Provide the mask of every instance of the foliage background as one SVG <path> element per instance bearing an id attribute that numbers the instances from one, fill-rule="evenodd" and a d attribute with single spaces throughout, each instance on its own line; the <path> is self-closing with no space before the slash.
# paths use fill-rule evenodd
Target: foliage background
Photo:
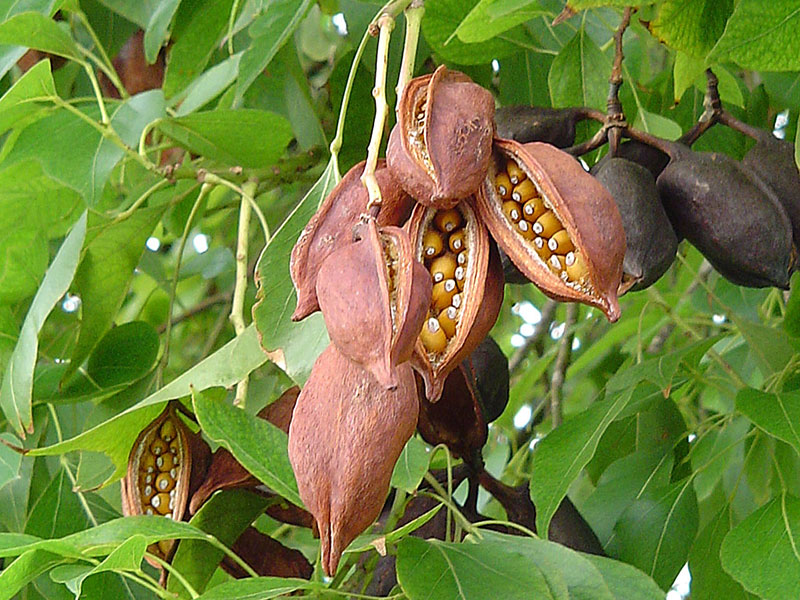
<path id="1" fill-rule="evenodd" d="M 355 49 L 382 3 L 351 0 L 31 0 L 0 3 L 0 354 L 2 441 L 31 450 L 25 457 L 0 445 L 0 598 L 151 598 L 154 573 L 141 565 L 146 545 L 160 538 L 203 538 L 194 525 L 120 519 L 119 483 L 133 440 L 170 398 L 190 403 L 209 440 L 227 448 L 260 479 L 292 500 L 297 492 L 281 436 L 251 416 L 294 382 L 303 384 L 314 358 L 327 342 L 319 315 L 294 326 L 287 321 L 295 302 L 286 260 L 298 233 L 338 176 L 364 157 L 373 117 L 375 41 L 368 43 L 355 78 L 342 137 L 336 138 L 337 117 Z M 398 555 L 399 597 L 485 597 L 486 588 L 567 598 L 661 598 L 688 560 L 694 598 L 789 598 L 800 588 L 800 435 L 800 296 L 795 275 L 791 292 L 735 287 L 709 269 L 697 251 L 684 242 L 674 266 L 654 287 L 622 298 L 623 316 L 614 326 L 582 305 L 568 330 L 565 305 L 546 310 L 546 299 L 532 286 L 506 286 L 505 304 L 493 334 L 513 363 L 511 400 L 492 427 L 484 455 L 490 472 L 513 486 L 529 481 L 540 533 L 567 492 L 615 561 L 585 557 L 546 542 L 485 538 L 476 544 L 447 545 L 389 532 L 388 548 Z M 710 66 L 719 78 L 723 106 L 743 121 L 795 140 L 800 102 L 800 4 L 795 0 L 666 0 L 641 5 L 625 35 L 621 99 L 628 122 L 655 135 L 676 140 L 703 113 L 704 69 Z M 444 61 L 494 92 L 499 105 L 588 106 L 604 110 L 622 0 L 569 0 L 577 14 L 554 27 L 561 0 L 427 0 L 416 64 L 419 74 Z M 176 564 L 207 598 L 267 598 L 296 588 L 310 595 L 343 595 L 357 588 L 364 573 L 343 568 L 333 581 L 246 580 L 224 584 L 226 576 L 188 554 Z M 116 100 L 99 96 L 98 70 L 115 79 L 110 60 L 138 28 L 150 63 L 168 43 L 163 87 Z M 251 219 L 244 314 L 251 325 L 237 336 L 228 319 L 236 277 L 236 245 L 242 186 L 249 180 L 266 225 Z M 393 480 L 400 491 L 414 491 L 432 459 L 413 439 Z M 742 157 L 752 142 L 718 125 L 693 146 Z M 309 533 L 260 518 L 257 525 L 314 559 L 318 548 Z M 560 346 L 573 349 L 560 392 L 565 422 L 553 430 L 549 404 Z M 176 171 L 159 164 L 159 152 L 177 145 L 191 152 Z M 390 49 L 389 82 L 396 81 L 402 49 L 401 17 Z M 245 414 L 231 406 L 234 384 L 250 375 Z M 51 55 L 25 72 L 16 64 L 29 47 Z M 235 526 L 210 516 L 205 527 L 224 540 Z M 480 495 L 480 512 L 503 520 L 503 510 L 487 495 Z M 342 148 L 329 160 L 328 146 L 337 138 Z M 375 557 L 366 537 L 356 547 Z M 446 464 L 438 453 L 430 467 Z"/>

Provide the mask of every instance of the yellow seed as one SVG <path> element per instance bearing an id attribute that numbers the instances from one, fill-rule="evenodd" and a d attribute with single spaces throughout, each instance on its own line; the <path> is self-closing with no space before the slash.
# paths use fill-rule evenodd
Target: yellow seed
<path id="1" fill-rule="evenodd" d="M 524 219 L 515 224 L 515 230 L 525 239 L 530 241 L 535 238 L 535 234 L 530 223 Z"/>
<path id="2" fill-rule="evenodd" d="M 444 248 L 444 241 L 438 232 L 431 230 L 425 233 L 423 237 L 423 248 L 424 258 L 430 259 L 440 255 Z"/>
<path id="3" fill-rule="evenodd" d="M 172 469 L 177 465 L 177 461 L 174 455 L 168 452 L 156 458 L 156 464 L 160 472 L 168 472 Z"/>
<path id="4" fill-rule="evenodd" d="M 454 308 L 458 309 L 461 307 L 462 301 L 462 295 L 460 294 L 455 294 L 451 300 L 451 304 Z"/>
<path id="5" fill-rule="evenodd" d="M 496 190 L 501 199 L 505 200 L 509 200 L 511 197 L 512 185 L 507 173 L 502 172 L 498 173 L 495 179 Z"/>
<path id="6" fill-rule="evenodd" d="M 461 266 L 466 266 L 468 261 L 468 255 L 467 251 L 462 251 L 462 252 L 458 254 L 457 259 L 458 265 Z"/>
<path id="7" fill-rule="evenodd" d="M 156 457 L 168 451 L 168 444 L 164 441 L 159 438 L 155 438 L 150 445 L 150 450 Z"/>
<path id="8" fill-rule="evenodd" d="M 432 306 L 436 311 L 440 311 L 450 305 L 453 297 L 458 291 L 457 285 L 455 279 L 448 279 L 435 284 L 434 283 L 432 294 Z"/>
<path id="9" fill-rule="evenodd" d="M 451 306 L 450 306 L 439 313 L 438 318 L 439 325 L 444 332 L 447 338 L 451 338 L 455 335 L 457 316 L 457 309 Z"/>
<path id="10" fill-rule="evenodd" d="M 533 223 L 542 215 L 547 211 L 547 209 L 543 201 L 540 197 L 534 197 L 525 203 L 522 210 L 523 217 L 531 223 Z"/>
<path id="11" fill-rule="evenodd" d="M 172 547 L 174 543 L 174 540 L 160 540 L 157 544 L 158 549 L 162 556 L 162 558 L 168 557 L 171 551 Z"/>
<path id="12" fill-rule="evenodd" d="M 170 419 L 165 420 L 160 429 L 160 436 L 164 441 L 169 443 L 176 437 L 177 433 L 175 423 Z"/>
<path id="13" fill-rule="evenodd" d="M 566 230 L 562 229 L 554 234 L 553 235 L 548 242 L 549 249 L 554 252 L 563 255 L 574 250 L 574 246 Z"/>
<path id="14" fill-rule="evenodd" d="M 512 184 L 516 185 L 527 178 L 525 172 L 519 167 L 515 161 L 509 160 L 506 166 L 509 178 Z"/>
<path id="15" fill-rule="evenodd" d="M 169 473 L 160 473 L 156 479 L 155 484 L 155 488 L 160 492 L 170 492 L 175 486 L 175 480 L 171 477 Z"/>
<path id="16" fill-rule="evenodd" d="M 545 238 L 549 238 L 556 232 L 563 228 L 559 220 L 554 213 L 548 211 L 545 213 L 534 223 L 533 228 L 534 232 L 538 235 Z"/>
<path id="17" fill-rule="evenodd" d="M 466 232 L 462 229 L 451 234 L 448 241 L 450 249 L 455 253 L 457 253 L 466 248 Z"/>
<path id="18" fill-rule="evenodd" d="M 461 225 L 462 221 L 462 215 L 457 209 L 453 208 L 454 209 L 442 210 L 438 211 L 434 217 L 434 223 L 439 230 L 444 233 L 450 233 Z"/>
<path id="19" fill-rule="evenodd" d="M 516 201 L 520 203 L 524 203 L 538 196 L 537 189 L 531 180 L 525 179 L 513 188 L 512 195 L 512 200 Z"/>
<path id="20" fill-rule="evenodd" d="M 505 215 L 507 219 L 515 223 L 520 220 L 521 216 L 521 211 L 519 203 L 512 200 L 509 200 L 504 202 L 503 201 L 502 210 Z"/>
<path id="21" fill-rule="evenodd" d="M 453 278 L 453 276 L 457 266 L 457 261 L 455 255 L 448 253 L 433 260 L 430 266 L 430 272 L 433 278 L 434 284 L 444 280 Z"/>
<path id="22" fill-rule="evenodd" d="M 569 280 L 578 282 L 582 282 L 588 274 L 588 270 L 584 261 L 580 253 L 578 252 L 570 252 L 565 257 L 566 270 Z"/>
<path id="23" fill-rule="evenodd" d="M 156 457 L 152 454 L 148 452 L 144 452 L 140 460 L 140 471 L 146 473 L 154 472 L 156 465 Z"/>
<path id="24" fill-rule="evenodd" d="M 143 505 L 149 504 L 153 496 L 155 495 L 156 491 L 154 487 L 150 485 L 146 485 L 142 491 L 141 499 Z"/>
<path id="25" fill-rule="evenodd" d="M 455 269 L 454 278 L 458 287 L 459 291 L 463 291 L 464 283 L 465 283 L 466 269 L 460 266 Z"/>
<path id="26" fill-rule="evenodd" d="M 151 500 L 151 506 L 159 513 L 163 515 L 167 514 L 170 510 L 170 497 L 168 493 L 159 493 L 154 496 Z"/>
<path id="27" fill-rule="evenodd" d="M 565 266 L 564 261 L 564 257 L 560 255 L 554 254 L 549 257 L 547 262 L 550 269 L 554 272 L 558 274 L 563 270 Z"/>
<path id="28" fill-rule="evenodd" d="M 181 438 L 177 437 L 171 441 L 169 445 L 170 451 L 173 455 L 178 455 L 180 447 L 180 439 Z"/>
<path id="29" fill-rule="evenodd" d="M 420 339 L 426 350 L 430 353 L 440 353 L 447 347 L 447 338 L 445 333 L 440 325 L 439 321 L 435 318 L 429 318 L 426 324 L 424 325 L 420 334 Z"/>
<path id="30" fill-rule="evenodd" d="M 549 248 L 547 242 L 543 239 L 545 238 L 537 237 L 534 240 L 534 247 L 536 250 L 538 255 L 545 261 L 551 256 L 552 252 Z"/>

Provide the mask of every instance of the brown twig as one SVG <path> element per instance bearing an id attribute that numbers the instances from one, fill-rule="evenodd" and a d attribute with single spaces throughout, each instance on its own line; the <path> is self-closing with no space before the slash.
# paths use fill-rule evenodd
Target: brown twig
<path id="1" fill-rule="evenodd" d="M 699 118 L 697 123 L 677 141 L 688 146 L 692 145 L 709 129 L 719 121 L 723 111 L 718 89 L 718 80 L 709 67 L 706 71 L 707 86 L 704 98 L 704 112 Z"/>
<path id="2" fill-rule="evenodd" d="M 609 82 L 609 92 L 607 101 L 609 154 L 612 156 L 616 155 L 617 150 L 621 136 L 621 128 L 626 127 L 625 118 L 619 98 L 619 90 L 623 82 L 622 73 L 622 62 L 624 58 L 623 49 L 623 36 L 630 23 L 631 16 L 633 9 L 627 6 L 624 10 L 622 20 L 614 35 L 615 47 L 615 55 Z"/>
<path id="3" fill-rule="evenodd" d="M 171 323 L 173 326 L 202 312 L 213 306 L 223 304 L 228 304 L 231 300 L 232 294 L 228 292 L 222 292 L 205 298 L 181 314 L 176 316 L 171 319 Z M 164 323 L 158 327 L 158 333 L 163 333 L 168 325 Z"/>
<path id="4" fill-rule="evenodd" d="M 554 369 L 551 380 L 550 393 L 550 408 L 553 428 L 558 427 L 563 420 L 562 401 L 561 393 L 565 377 L 565 373 L 570 361 L 571 355 L 572 345 L 574 337 L 574 328 L 577 318 L 578 308 L 577 304 L 572 303 L 567 305 L 565 321 L 564 325 L 565 329 L 560 341 L 558 353 Z"/>

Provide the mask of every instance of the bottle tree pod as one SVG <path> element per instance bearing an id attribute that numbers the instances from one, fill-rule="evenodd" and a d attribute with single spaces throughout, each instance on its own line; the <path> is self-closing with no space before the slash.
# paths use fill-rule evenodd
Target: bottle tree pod
<path id="1" fill-rule="evenodd" d="M 313 573 L 313 567 L 300 551 L 285 546 L 276 540 L 253 527 L 248 527 L 232 545 L 232 550 L 261 577 L 292 577 L 309 579 Z M 224 556 L 220 566 L 231 576 L 238 579 L 249 577 L 248 573 L 228 556 Z"/>
<path id="2" fill-rule="evenodd" d="M 439 399 L 447 376 L 481 341 L 495 323 L 503 297 L 503 273 L 496 247 L 478 217 L 471 198 L 450 209 L 440 210 L 419 205 L 415 208 L 406 226 L 412 243 L 415 258 L 424 263 L 433 283 L 428 313 L 417 341 L 412 364 L 425 380 L 426 396 L 433 403 Z"/>
<path id="3" fill-rule="evenodd" d="M 751 287 L 773 286 L 788 289 L 790 271 L 792 264 L 792 242 L 791 223 L 783 207 L 773 192 L 737 161 L 724 154 L 695 152 L 677 144 L 671 144 L 672 160 L 658 178 L 657 185 L 661 199 L 676 232 L 684 236 L 705 256 L 718 272 L 735 284 Z"/>
<path id="4" fill-rule="evenodd" d="M 582 117 L 582 110 L 577 108 L 555 108 L 517 105 L 498 108 L 495 113 L 496 135 L 501 138 L 514 140 L 523 143 L 538 141 L 548 143 L 560 148 L 566 148 L 573 145 L 576 135 L 576 124 Z"/>
<path id="5" fill-rule="evenodd" d="M 499 418 L 508 404 L 510 387 L 508 359 L 492 337 L 487 336 L 463 362 L 461 366 L 464 370 L 471 387 L 476 391 L 476 396 L 486 423 L 490 423 Z"/>
<path id="6" fill-rule="evenodd" d="M 491 94 L 462 73 L 448 70 L 443 64 L 432 74 L 414 78 L 405 87 L 397 109 L 397 123 L 391 132 L 386 152 L 388 165 L 397 180 L 410 195 L 423 204 L 439 208 L 449 208 L 476 191 L 484 177 L 491 157 L 491 146 L 494 129 L 494 100 Z"/>
<path id="7" fill-rule="evenodd" d="M 621 215 L 626 238 L 626 251 L 623 263 L 623 275 L 618 294 L 644 289 L 656 282 L 674 262 L 678 245 L 678 240 L 660 200 L 654 179 L 650 171 L 641 165 L 623 158 L 606 156 L 592 168 L 591 173 L 611 192 Z"/>
<path id="8" fill-rule="evenodd" d="M 321 265 L 334 251 L 353 242 L 353 227 L 359 222 L 361 214 L 365 212 L 369 199 L 368 192 L 360 179 L 366 162 L 361 162 L 350 169 L 322 203 L 301 233 L 292 251 L 289 265 L 291 277 L 297 292 L 297 305 L 291 320 L 299 321 L 320 309 L 315 290 L 317 274 Z M 379 160 L 375 174 L 382 194 L 383 202 L 377 219 L 378 225 L 400 225 L 405 222 L 414 204 L 395 180 L 385 165 L 385 161 Z"/>
<path id="9" fill-rule="evenodd" d="M 317 294 L 330 339 L 345 356 L 369 370 L 383 387 L 394 388 L 397 384 L 395 367 L 410 358 L 427 313 L 432 286 L 431 279 L 421 262 L 415 260 L 408 234 L 402 229 L 395 227 L 378 228 L 375 219 L 367 218 L 357 229 L 357 241 L 336 251 L 321 265 L 317 279 Z"/>
<path id="10" fill-rule="evenodd" d="M 187 507 L 188 499 L 199 486 L 205 476 L 210 459 L 210 448 L 200 435 L 191 431 L 180 417 L 175 403 L 169 403 L 162 413 L 139 434 L 129 455 L 127 473 L 121 484 L 123 515 L 161 515 L 177 521 L 183 520 Z M 170 560 L 176 545 L 174 540 L 163 540 L 147 548 L 150 552 L 165 560 Z"/>
<path id="11" fill-rule="evenodd" d="M 628 140 L 619 144 L 615 156 L 619 158 L 623 158 L 636 163 L 648 169 L 651 173 L 654 179 L 658 177 L 670 161 L 670 156 L 657 148 L 643 142 L 636 140 Z"/>
<path id="12" fill-rule="evenodd" d="M 622 265 L 625 253 L 625 236 L 621 217 L 611 194 L 571 156 L 548 144 L 536 142 L 523 145 L 511 140 L 497 139 L 490 171 L 478 195 L 478 208 L 481 218 L 497 242 L 523 274 L 548 296 L 557 300 L 582 302 L 600 308 L 611 322 L 616 321 L 620 315 L 617 292 L 622 276 Z"/>
<path id="13" fill-rule="evenodd" d="M 324 571 L 331 576 L 335 573 L 342 553 L 349 543 L 376 519 L 384 504 L 394 466 L 404 446 L 416 427 L 418 407 L 413 371 L 407 363 L 397 367 L 397 388 L 388 391 L 366 370 L 343 355 L 333 343 L 315 361 L 310 376 L 298 399 L 289 432 L 288 453 L 297 481 L 300 495 L 306 507 L 315 517 L 320 535 L 322 564 Z"/>

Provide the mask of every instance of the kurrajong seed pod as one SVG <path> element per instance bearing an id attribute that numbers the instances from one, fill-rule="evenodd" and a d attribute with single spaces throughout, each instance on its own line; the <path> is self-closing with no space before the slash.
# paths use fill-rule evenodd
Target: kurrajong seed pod
<path id="1" fill-rule="evenodd" d="M 490 171 L 478 195 L 478 209 L 482 220 L 490 230 L 494 238 L 522 273 L 547 295 L 557 300 L 576 301 L 599 307 L 613 323 L 620 315 L 617 292 L 622 276 L 622 265 L 625 252 L 625 236 L 621 217 L 611 194 L 571 156 L 550 145 L 536 142 L 523 145 L 513 141 L 497 139 Z"/>
<path id="2" fill-rule="evenodd" d="M 309 579 L 313 573 L 313 568 L 303 554 L 298 550 L 287 547 L 271 537 L 258 531 L 255 527 L 248 527 L 237 539 L 232 546 L 232 550 L 242 559 L 261 577 L 294 577 Z M 237 563 L 233 561 L 230 557 L 226 556 L 222 561 L 220 566 L 230 575 L 236 578 L 244 578 L 249 577 L 248 573 Z"/>
<path id="3" fill-rule="evenodd" d="M 369 370 L 384 387 L 391 388 L 397 385 L 395 367 L 411 358 L 416 340 L 425 320 L 432 288 L 431 279 L 421 262 L 415 260 L 409 238 L 405 231 L 396 227 L 384 227 L 379 229 L 374 219 L 368 218 L 357 230 L 358 241 L 336 251 L 321 265 L 317 279 L 317 294 L 330 339 L 345 356 Z"/>
<path id="4" fill-rule="evenodd" d="M 463 73 L 448 70 L 443 64 L 431 75 L 425 75 L 411 80 L 405 87 L 398 105 L 398 120 L 390 135 L 387 150 L 388 166 L 405 190 L 419 202 L 439 208 L 449 208 L 476 191 L 483 179 L 490 159 L 493 132 L 494 100 L 490 92 L 473 82 Z"/>
<path id="5" fill-rule="evenodd" d="M 210 458 L 210 448 L 198 433 L 192 432 L 182 420 L 174 403 L 169 403 L 163 412 L 143 430 L 137 438 L 129 456 L 127 473 L 121 484 L 123 514 L 127 516 L 148 514 L 161 515 L 179 521 L 184 518 L 189 498 L 204 479 Z M 164 540 L 149 547 L 149 551 L 166 560 L 170 559 L 175 547 L 175 540 Z"/>
<path id="6" fill-rule="evenodd" d="M 791 223 L 784 209 L 772 191 L 738 162 L 724 154 L 695 152 L 673 143 L 673 158 L 657 180 L 660 197 L 676 232 L 684 236 L 705 256 L 718 272 L 735 284 L 753 287 L 775 286 L 787 290 L 792 259 L 792 242 Z"/>
<path id="7" fill-rule="evenodd" d="M 352 228 L 359 223 L 361 213 L 365 213 L 369 200 L 368 192 L 360 179 L 366 162 L 361 162 L 350 170 L 326 198 L 301 233 L 291 253 L 290 273 L 297 292 L 297 306 L 291 320 L 298 321 L 320 309 L 315 290 L 318 270 L 325 259 L 335 251 L 354 242 Z M 383 200 L 377 220 L 378 225 L 399 225 L 405 222 L 414 204 L 413 200 L 407 196 L 385 166 L 385 162 L 380 159 L 375 173 Z"/>
<path id="8" fill-rule="evenodd" d="M 484 338 L 496 320 L 503 297 L 503 275 L 498 253 L 485 228 L 478 219 L 471 198 L 450 209 L 438 210 L 418 204 L 407 224 L 416 259 L 424 262 L 433 282 L 428 314 L 418 338 L 412 363 L 425 380 L 427 398 L 434 403 L 439 399 L 446 377 Z"/>
<path id="9" fill-rule="evenodd" d="M 574 144 L 576 133 L 576 124 L 582 117 L 582 109 L 574 108 L 554 108 L 519 105 L 498 108 L 495 115 L 496 135 L 501 138 L 514 140 L 523 143 L 538 141 L 548 143 L 560 148 L 566 148 Z"/>
<path id="10" fill-rule="evenodd" d="M 660 150 L 643 142 L 635 140 L 628 140 L 619 144 L 615 157 L 626 159 L 636 163 L 648 169 L 651 173 L 654 179 L 658 177 L 670 161 L 670 157 Z"/>
<path id="11" fill-rule="evenodd" d="M 623 276 L 619 291 L 620 295 L 628 291 L 635 291 L 647 288 L 658 280 L 674 262 L 678 245 L 678 240 L 660 200 L 653 175 L 645 167 L 623 158 L 606 156 L 592 168 L 591 173 L 611 192 L 621 215 L 626 237 L 626 251 L 623 263 Z"/>
<path id="12" fill-rule="evenodd" d="M 413 371 L 407 363 L 397 367 L 397 389 L 387 390 L 367 371 L 341 354 L 333 343 L 317 359 L 307 382 L 298 399 L 290 426 L 288 450 L 301 498 L 316 519 L 321 539 L 322 566 L 329 576 L 335 573 L 342 553 L 349 543 L 376 519 L 384 504 L 394 466 L 405 444 L 413 433 L 417 420 L 418 406 Z"/>

